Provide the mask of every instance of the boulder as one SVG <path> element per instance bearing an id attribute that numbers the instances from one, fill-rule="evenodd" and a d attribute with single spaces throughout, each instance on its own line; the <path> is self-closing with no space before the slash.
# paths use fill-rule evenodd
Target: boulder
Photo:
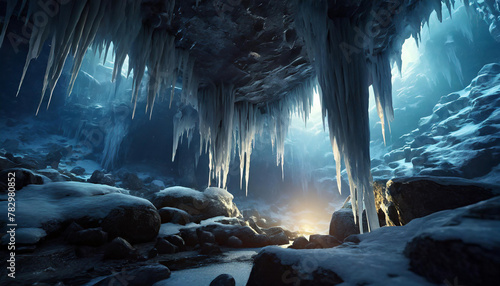
<path id="1" fill-rule="evenodd" d="M 121 236 L 134 243 L 151 241 L 157 236 L 161 225 L 161 219 L 156 209 L 152 206 L 147 206 L 144 205 L 140 206 L 120 206 L 115 208 L 106 216 L 102 222 L 102 226 L 103 230 L 109 233 L 111 237 Z"/>
<path id="2" fill-rule="evenodd" d="M 100 246 L 104 244 L 108 241 L 108 234 L 100 228 L 92 228 L 90 229 L 86 229 L 77 231 L 68 236 L 68 241 L 73 244 L 79 245 L 96 246 Z"/>
<path id="3" fill-rule="evenodd" d="M 475 205 L 458 214 L 442 226 L 427 229 L 408 242 L 405 249 L 405 254 L 410 260 L 411 269 L 418 274 L 425 277 L 432 282 L 450 284 L 457 280 L 462 285 L 497 285 L 500 280 L 500 238 L 498 234 L 500 227 L 500 197 L 489 201 Z"/>
<path id="4" fill-rule="evenodd" d="M 296 238 L 293 243 L 289 248 L 296 249 L 305 249 L 309 242 L 306 237 L 301 236 L 301 237 Z"/>
<path id="5" fill-rule="evenodd" d="M 163 280 L 170 278 L 171 272 L 168 267 L 160 264 L 143 266 L 138 268 L 129 270 L 124 270 L 120 272 L 112 274 L 112 275 L 102 280 L 95 284 L 97 286 L 120 285 L 137 286 L 151 286 L 157 282 Z"/>
<path id="6" fill-rule="evenodd" d="M 263 231 L 269 238 L 270 244 L 273 245 L 280 245 L 289 244 L 290 242 L 289 238 L 288 237 L 284 230 L 280 227 L 273 227 L 268 229 L 264 229 Z"/>
<path id="7" fill-rule="evenodd" d="M 56 235 L 73 222 L 84 228 L 91 228 L 102 227 L 103 231 L 107 232 L 111 238 L 118 236 L 128 239 L 132 242 L 143 242 L 154 240 L 158 233 L 160 226 L 160 218 L 154 206 L 148 200 L 124 194 L 124 190 L 108 186 L 87 183 L 71 182 L 57 182 L 40 185 L 28 185 L 16 194 L 16 219 L 23 222 L 23 227 L 30 228 L 41 228 L 49 235 Z M 0 216 L 0 225 L 7 225 L 7 219 Z M 0 211 L 6 212 L 7 204 L 0 205 Z M 73 232 L 81 230 L 76 228 Z"/>
<path id="8" fill-rule="evenodd" d="M 197 233 L 196 228 L 188 228 L 184 229 L 181 229 L 180 231 L 180 235 L 181 237 L 184 241 L 186 246 L 194 246 L 198 244 L 198 237 Z"/>
<path id="9" fill-rule="evenodd" d="M 243 243 L 238 237 L 234 236 L 230 236 L 227 241 L 227 246 L 234 248 L 238 248 L 242 247 Z"/>
<path id="10" fill-rule="evenodd" d="M 132 173 L 125 173 L 122 180 L 122 187 L 131 190 L 140 190 L 144 187 L 144 183 L 142 181 L 136 174 Z"/>
<path id="11" fill-rule="evenodd" d="M 214 234 L 213 234 L 210 232 L 201 230 L 199 227 L 197 230 L 198 239 L 199 243 L 215 243 L 216 241 Z"/>
<path id="12" fill-rule="evenodd" d="M 129 242 L 124 239 L 120 237 L 118 237 L 114 239 L 106 246 L 103 258 L 106 259 L 132 259 L 137 257 L 137 251 Z"/>
<path id="13" fill-rule="evenodd" d="M 186 211 L 175 208 L 169 207 L 166 207 L 159 209 L 158 212 L 161 218 L 161 222 L 164 223 L 173 223 L 182 225 L 186 225 L 192 221 L 192 219 L 191 215 L 186 212 Z"/>
<path id="14" fill-rule="evenodd" d="M 3 182 L 0 186 L 0 191 L 7 191 L 9 186 L 8 187 L 8 183 L 11 179 L 14 185 L 16 190 L 20 190 L 26 186 L 32 184 L 36 184 L 40 185 L 44 183 L 42 177 L 33 173 L 33 172 L 27 169 L 17 168 L 13 169 L 8 169 L 0 172 L 0 182 Z"/>
<path id="15" fill-rule="evenodd" d="M 304 285 L 308 286 L 325 285 L 336 285 L 342 283 L 343 281 L 336 273 L 327 270 L 319 268 L 306 275 L 301 275 L 294 265 L 289 264 L 282 260 L 275 253 L 264 250 L 254 257 L 254 264 L 248 281 L 246 285 L 251 286 L 271 285 L 275 286 L 294 285 Z"/>
<path id="16" fill-rule="evenodd" d="M 78 176 L 80 176 L 84 174 L 85 173 L 85 169 L 82 167 L 77 166 L 77 167 L 72 168 L 70 172 Z"/>
<path id="17" fill-rule="evenodd" d="M 349 236 L 353 234 L 359 234 L 359 226 L 354 222 L 354 218 L 353 214 L 352 209 L 347 208 L 343 208 L 333 213 L 332 218 L 330 223 L 329 234 L 335 237 L 339 240 L 342 241 Z M 367 224 L 366 217 L 367 216 L 363 215 L 363 220 L 364 230 L 367 231 Z"/>
<path id="18" fill-rule="evenodd" d="M 386 225 L 395 226 L 405 225 L 415 218 L 420 218 L 439 211 L 461 207 L 469 205 L 485 200 L 489 199 L 499 194 L 493 187 L 485 185 L 481 186 L 464 179 L 444 178 L 430 178 L 418 177 L 416 178 L 407 178 L 395 179 L 388 181 L 385 188 L 383 186 L 374 188 L 376 200 L 376 205 L 379 212 L 379 217 L 384 219 Z"/>
<path id="19" fill-rule="evenodd" d="M 111 186 L 115 186 L 115 181 L 111 174 L 105 174 L 103 171 L 97 170 L 96 169 L 88 180 L 88 182 L 95 184 L 101 184 Z"/>
<path id="20" fill-rule="evenodd" d="M 178 248 L 167 240 L 163 238 L 158 238 L 156 243 L 155 246 L 159 254 L 172 254 L 176 253 Z"/>
<path id="21" fill-rule="evenodd" d="M 236 206 L 232 201 L 233 197 L 230 193 L 222 189 L 211 187 L 202 192 L 197 191 L 193 189 L 182 187 L 170 187 L 155 194 L 152 202 L 158 209 L 166 207 L 171 207 L 183 210 L 192 216 L 194 221 L 198 222 L 202 220 L 218 216 L 235 217 L 239 216 L 240 212 Z"/>
<path id="22" fill-rule="evenodd" d="M 170 235 L 166 237 L 165 238 L 165 239 L 174 245 L 180 250 L 184 250 L 186 245 L 185 246 L 185 241 L 180 236 L 176 235 Z"/>
<path id="23" fill-rule="evenodd" d="M 253 229 L 248 226 L 225 225 L 215 224 L 199 227 L 200 230 L 205 231 L 212 233 L 215 237 L 216 242 L 221 245 L 227 245 L 229 237 L 234 236 L 241 240 L 242 244 L 242 247 L 247 247 L 251 248 L 256 247 L 263 247 L 271 244 L 269 237 L 263 234 L 256 233 Z"/>
<path id="24" fill-rule="evenodd" d="M 228 274 L 222 274 L 218 276 L 210 283 L 210 285 L 208 286 L 235 286 L 236 284 L 235 278 Z"/>

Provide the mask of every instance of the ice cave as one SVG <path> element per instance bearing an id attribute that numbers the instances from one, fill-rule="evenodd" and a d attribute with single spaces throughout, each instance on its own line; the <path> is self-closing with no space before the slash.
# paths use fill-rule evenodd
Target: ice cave
<path id="1" fill-rule="evenodd" d="M 287 285 L 500 285 L 500 0 L 0 0 L 0 236 L 2 263 L 0 285 L 152 285 L 156 286 Z"/>

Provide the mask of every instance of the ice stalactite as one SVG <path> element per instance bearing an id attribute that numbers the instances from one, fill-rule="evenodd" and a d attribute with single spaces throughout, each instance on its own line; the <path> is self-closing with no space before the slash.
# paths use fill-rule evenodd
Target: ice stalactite
<path id="1" fill-rule="evenodd" d="M 130 123 L 130 119 L 129 117 L 130 111 L 128 107 L 124 105 L 118 105 L 112 107 L 112 121 L 105 125 L 104 136 L 104 147 L 102 155 L 101 164 L 105 169 L 109 170 L 114 167 L 115 162 L 123 140 L 128 133 Z"/>
<path id="2" fill-rule="evenodd" d="M 174 117 L 173 122 L 173 140 L 172 161 L 174 161 L 176 156 L 177 149 L 183 138 L 185 133 L 188 140 L 188 146 L 189 146 L 193 138 L 194 133 L 198 122 L 198 115 L 192 107 L 188 106 L 184 106 L 181 110 L 178 111 Z"/>
<path id="3" fill-rule="evenodd" d="M 355 33 L 354 28 L 349 18 L 337 18 L 332 20 L 328 19 L 326 2 L 313 4 L 307 3 L 299 7 L 300 12 L 299 24 L 304 34 L 311 58 L 314 62 L 319 83 L 323 114 L 327 121 L 334 153 L 337 163 L 337 178 L 339 182 L 340 164 L 341 155 L 343 157 L 349 179 L 352 204 L 355 220 L 359 221 L 360 230 L 363 230 L 362 219 L 355 219 L 362 216 L 363 210 L 366 206 L 369 229 L 373 230 L 379 227 L 375 206 L 370 169 L 368 109 L 368 98 L 369 74 L 364 53 L 347 54 L 340 47 L 346 44 L 353 44 Z M 384 105 L 387 99 L 382 94 L 386 89 L 386 83 L 378 80 L 379 102 Z M 384 67 L 380 67 L 379 77 L 385 76 Z M 380 108 L 385 111 L 385 105 Z"/>
<path id="4" fill-rule="evenodd" d="M 197 88 L 197 82 L 192 73 L 193 63 L 186 51 L 176 49 L 174 43 L 175 38 L 167 30 L 143 23 L 141 1 L 123 0 L 86 0 L 58 2 L 48 8 L 40 1 L 21 1 L 9 0 L 3 30 L 6 31 L 9 20 L 16 7 L 20 7 L 19 14 L 23 13 L 24 4 L 27 4 L 26 25 L 34 25 L 29 39 L 28 54 L 18 90 L 18 95 L 25 78 L 26 72 L 32 60 L 38 58 L 45 43 L 50 40 L 50 52 L 45 74 L 40 102 L 37 111 L 37 115 L 47 93 L 49 97 L 47 107 L 49 107 L 53 92 L 67 59 L 71 55 L 74 60 L 71 70 L 71 78 L 69 84 L 68 94 L 70 95 L 87 49 L 91 47 L 106 57 L 112 42 L 115 56 L 113 76 L 113 81 L 117 79 L 128 55 L 130 60 L 128 74 L 133 74 L 132 100 L 134 104 L 134 116 L 138 95 L 144 75 L 148 70 L 149 76 L 147 85 L 148 93 L 146 111 L 152 112 L 156 98 L 161 90 L 171 88 L 172 94 L 179 76 L 183 78 L 183 91 L 196 94 Z M 174 11 L 175 0 L 169 0 L 162 3 L 166 19 L 171 19 Z M 41 15 L 45 17 L 43 25 L 38 22 Z M 0 47 L 3 39 L 5 31 L 0 36 Z"/>
<path id="5" fill-rule="evenodd" d="M 369 9 L 376 9 L 376 3 L 358 9 L 368 8 L 368 19 L 362 18 L 363 12 L 349 17 L 332 17 L 328 13 L 329 1 L 317 1 L 313 2 L 297 0 L 298 6 L 296 22 L 304 37 L 310 58 L 314 65 L 320 88 L 323 114 L 328 123 L 331 142 L 337 166 L 337 179 L 340 183 L 341 160 L 343 159 L 348 177 L 354 216 L 359 223 L 360 231 L 363 232 L 362 213 L 366 208 L 369 230 L 371 231 L 379 227 L 374 198 L 370 165 L 368 104 L 369 86 L 373 85 L 375 99 L 385 138 L 385 128 L 393 118 L 391 72 L 390 62 L 395 60 L 401 68 L 401 46 L 404 40 L 411 35 L 419 42 L 421 25 L 427 21 L 430 14 L 434 9 L 442 20 L 442 5 L 440 0 L 422 2 L 411 4 L 404 1 L 394 8 L 394 14 L 390 14 L 386 24 L 369 13 Z M 381 26 L 392 24 L 398 32 L 392 40 L 381 35 Z M 455 1 L 443 0 L 450 12 Z M 389 9 L 382 5 L 379 9 Z"/>
<path id="6" fill-rule="evenodd" d="M 210 173 L 209 180 L 214 179 L 217 181 L 217 186 L 225 189 L 231 160 L 233 141 L 233 128 L 235 104 L 235 95 L 233 86 L 226 86 L 222 84 L 218 84 L 201 89 L 198 93 L 198 104 L 200 139 L 200 149 L 204 147 L 209 155 L 209 171 Z"/>

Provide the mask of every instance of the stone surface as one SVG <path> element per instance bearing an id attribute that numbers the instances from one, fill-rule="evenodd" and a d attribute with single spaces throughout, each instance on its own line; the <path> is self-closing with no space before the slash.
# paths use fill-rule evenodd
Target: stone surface
<path id="1" fill-rule="evenodd" d="M 120 237 L 118 237 L 114 239 L 106 246 L 104 254 L 104 259 L 128 259 L 135 258 L 137 255 L 136 250 L 129 242 L 124 239 Z"/>
<path id="2" fill-rule="evenodd" d="M 236 284 L 235 278 L 228 274 L 222 274 L 218 276 L 210 283 L 210 285 L 208 286 L 235 286 Z"/>
<path id="3" fill-rule="evenodd" d="M 359 227 L 354 221 L 354 217 L 351 209 L 347 208 L 343 208 L 333 213 L 332 218 L 330 223 L 329 234 L 337 238 L 338 240 L 342 241 L 349 236 L 353 234 L 359 234 Z M 365 230 L 367 230 L 366 226 L 367 224 L 366 217 L 364 214 L 363 217 Z"/>
<path id="4" fill-rule="evenodd" d="M 379 218 L 384 218 L 387 225 L 396 226 L 404 225 L 416 218 L 422 217 L 439 211 L 461 207 L 473 204 L 483 200 L 489 199 L 498 194 L 491 186 L 485 186 L 475 185 L 471 182 L 463 179 L 443 178 L 435 178 L 421 177 L 419 178 L 405 178 L 395 179 L 388 181 L 386 187 L 380 186 L 375 188 L 376 204 L 379 214 Z"/>
<path id="5" fill-rule="evenodd" d="M 301 236 L 301 237 L 296 238 L 293 243 L 290 247 L 290 248 L 295 249 L 304 249 L 309 242 L 306 237 Z"/>
<path id="6" fill-rule="evenodd" d="M 301 277 L 297 270 L 293 266 L 282 263 L 278 257 L 275 254 L 267 252 L 260 252 L 254 259 L 254 267 L 253 267 L 248 281 L 247 286 L 252 286 L 271 285 L 275 286 L 288 285 L 298 285 L 317 286 L 336 285 L 342 283 L 343 281 L 338 275 L 330 271 L 319 269 L 321 270 L 313 271 L 312 275 Z"/>
<path id="7" fill-rule="evenodd" d="M 427 230 L 415 237 L 406 245 L 405 254 L 409 257 L 411 269 L 417 273 L 424 276 L 433 282 L 437 283 L 458 281 L 460 285 L 496 285 L 500 280 L 500 238 L 499 234 L 500 226 L 500 199 L 495 199 L 481 204 L 475 205 L 451 219 L 448 223 L 441 227 Z"/>
<path id="8" fill-rule="evenodd" d="M 161 219 L 156 209 L 152 206 L 124 206 L 113 209 L 104 219 L 102 223 L 102 227 L 104 231 L 108 232 L 111 237 L 121 236 L 134 243 L 139 242 L 145 242 L 153 240 L 158 234 L 161 224 Z"/>
<path id="9" fill-rule="evenodd" d="M 158 238 L 156 243 L 155 246 L 159 254 L 172 254 L 176 253 L 178 248 L 173 244 L 167 240 L 163 238 Z"/>
<path id="10" fill-rule="evenodd" d="M 155 206 L 159 209 L 166 207 L 170 207 L 180 209 L 185 211 L 192 216 L 194 222 L 198 222 L 202 220 L 218 216 L 235 217 L 239 216 L 240 212 L 236 206 L 232 201 L 233 197 L 230 193 L 222 189 L 214 188 L 207 188 L 203 193 L 189 188 L 179 187 L 171 187 L 155 194 L 155 196 L 152 201 Z"/>
<path id="11" fill-rule="evenodd" d="M 0 172 L 0 191 L 7 191 L 9 179 L 14 180 L 11 182 L 15 182 L 15 189 L 20 190 L 24 187 L 31 184 L 43 184 L 43 180 L 41 176 L 37 175 L 31 171 L 27 169 L 16 168 L 14 169 L 8 169 Z"/>
<path id="12" fill-rule="evenodd" d="M 165 207 L 160 209 L 159 208 L 158 212 L 161 218 L 161 222 L 164 223 L 173 223 L 182 225 L 186 225 L 192 221 L 192 216 L 186 212 L 186 211 L 175 208 L 169 207 Z"/>

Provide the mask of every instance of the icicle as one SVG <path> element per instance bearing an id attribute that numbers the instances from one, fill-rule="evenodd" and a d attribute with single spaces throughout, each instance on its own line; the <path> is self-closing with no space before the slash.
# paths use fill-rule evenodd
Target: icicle
<path id="1" fill-rule="evenodd" d="M 3 26 L 2 30 L 0 34 L 0 47 L 2 47 L 3 41 L 5 37 L 6 33 L 10 20 L 11 17 L 14 11 L 16 5 L 18 1 L 16 0 L 7 0 L 6 14 L 5 14 Z"/>

